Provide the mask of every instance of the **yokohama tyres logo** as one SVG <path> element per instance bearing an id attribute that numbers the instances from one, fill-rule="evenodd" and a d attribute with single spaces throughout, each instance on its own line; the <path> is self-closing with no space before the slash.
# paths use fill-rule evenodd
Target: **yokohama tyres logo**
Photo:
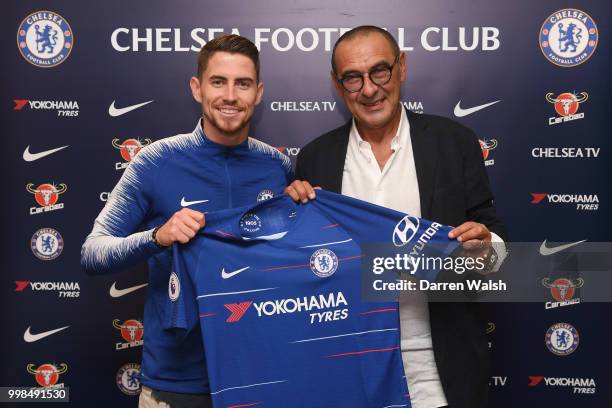
<path id="1" fill-rule="evenodd" d="M 532 198 L 530 202 L 532 204 L 537 204 L 546 203 L 550 205 L 565 205 L 570 204 L 570 206 L 575 205 L 575 209 L 578 210 L 594 211 L 598 210 L 599 202 L 599 198 L 597 194 L 579 194 L 557 193 L 531 193 Z"/>
<path id="2" fill-rule="evenodd" d="M 565 387 L 571 389 L 573 394 L 596 394 L 596 383 L 594 378 L 564 377 L 528 376 L 529 380 L 528 387 L 536 387 L 542 383 L 545 387 Z"/>
<path id="3" fill-rule="evenodd" d="M 237 303 L 231 304 L 225 304 L 224 306 L 231 312 L 230 316 L 225 321 L 229 323 L 234 323 L 240 321 L 253 302 L 251 300 L 246 302 Z"/>
<path id="4" fill-rule="evenodd" d="M 227 323 L 235 323 L 241 320 L 252 304 L 258 317 L 268 317 L 296 313 L 309 312 L 310 320 L 310 324 L 346 319 L 348 316 L 348 303 L 342 292 L 331 293 L 314 295 L 295 298 L 287 298 L 271 300 L 267 300 L 255 303 L 252 301 L 247 301 L 239 303 L 224 304 L 224 307 L 232 313 L 226 320 Z M 331 309 L 337 309 L 341 307 L 345 307 L 345 309 L 332 311 Z"/>

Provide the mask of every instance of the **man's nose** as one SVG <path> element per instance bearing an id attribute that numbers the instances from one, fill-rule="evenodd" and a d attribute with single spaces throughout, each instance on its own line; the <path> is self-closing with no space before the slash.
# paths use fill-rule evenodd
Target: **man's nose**
<path id="1" fill-rule="evenodd" d="M 228 101 L 235 101 L 236 99 L 236 91 L 233 85 L 230 85 L 226 87 L 225 92 L 224 99 Z"/>
<path id="2" fill-rule="evenodd" d="M 364 75 L 363 79 L 364 83 L 361 91 L 364 97 L 370 97 L 374 96 L 378 89 L 378 85 L 371 81 L 371 80 L 368 73 L 367 75 Z"/>

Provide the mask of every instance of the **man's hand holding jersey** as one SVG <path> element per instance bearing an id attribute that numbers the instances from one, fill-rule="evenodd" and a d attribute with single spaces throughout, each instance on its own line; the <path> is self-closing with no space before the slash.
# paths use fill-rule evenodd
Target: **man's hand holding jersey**
<path id="1" fill-rule="evenodd" d="M 314 200 L 316 197 L 315 189 L 320 187 L 313 188 L 309 182 L 300 180 L 294 180 L 290 185 L 285 188 L 284 192 L 288 195 L 296 202 L 300 202 L 304 204 L 310 200 Z"/>
<path id="2" fill-rule="evenodd" d="M 172 215 L 172 217 L 155 232 L 155 240 L 157 244 L 163 247 L 170 247 L 174 242 L 178 242 L 184 244 L 190 241 L 197 234 L 199 230 L 205 226 L 205 215 L 202 213 L 188 208 L 184 208 Z"/>
<path id="3" fill-rule="evenodd" d="M 492 235 L 486 225 L 472 221 L 467 221 L 451 230 L 447 236 L 451 239 L 456 239 L 462 243 L 462 250 L 456 254 L 464 257 L 483 258 L 487 263 L 485 270 L 491 271 L 497 260 L 497 255 L 491 244 L 492 239 Z M 308 182 L 304 180 L 296 180 L 286 187 L 284 192 L 288 195 L 296 202 L 306 203 L 316 198 L 316 194 L 315 190 L 321 187 L 314 187 Z"/>
<path id="4" fill-rule="evenodd" d="M 449 232 L 449 238 L 463 242 L 463 247 L 468 250 L 477 249 L 484 247 L 486 243 L 490 243 L 492 236 L 486 225 L 471 221 L 467 221 Z M 316 195 L 315 191 L 318 187 L 313 188 L 309 182 L 304 180 L 296 180 L 286 187 L 284 192 L 292 198 L 296 202 L 306 203 L 310 200 L 316 199 Z"/>

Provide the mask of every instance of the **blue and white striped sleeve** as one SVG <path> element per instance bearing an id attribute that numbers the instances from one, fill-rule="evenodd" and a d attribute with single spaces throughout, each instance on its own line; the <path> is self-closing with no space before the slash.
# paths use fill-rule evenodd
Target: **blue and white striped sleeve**
<path id="1" fill-rule="evenodd" d="M 286 185 L 289 185 L 294 179 L 294 173 L 292 167 L 291 161 L 288 156 L 281 152 L 277 149 L 271 146 L 266 143 L 254 138 L 250 137 L 249 136 L 248 141 L 250 150 L 255 151 L 270 157 L 278 162 L 282 168 L 286 181 Z"/>
<path id="2" fill-rule="evenodd" d="M 152 240 L 152 230 L 136 232 L 145 219 L 151 207 L 152 194 L 155 175 L 161 163 L 162 147 L 156 142 L 142 150 L 130 164 L 113 190 L 105 206 L 96 219 L 92 230 L 84 242 L 81 252 L 81 266 L 88 273 L 99 274 L 118 271 L 144 261 L 161 250 Z"/>

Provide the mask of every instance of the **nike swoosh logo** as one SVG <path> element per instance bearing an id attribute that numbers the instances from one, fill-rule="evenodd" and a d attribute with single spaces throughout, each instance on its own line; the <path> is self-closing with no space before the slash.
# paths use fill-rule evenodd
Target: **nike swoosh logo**
<path id="1" fill-rule="evenodd" d="M 181 206 L 184 207 L 196 204 L 208 202 L 210 200 L 205 200 L 187 201 L 186 202 L 185 197 L 182 197 L 181 202 Z"/>
<path id="2" fill-rule="evenodd" d="M 232 277 L 250 268 L 250 266 L 247 266 L 247 267 L 233 271 L 234 272 L 226 272 L 223 267 L 221 274 L 221 275 L 223 279 L 227 279 Z"/>
<path id="3" fill-rule="evenodd" d="M 116 286 L 116 282 L 114 282 L 111 287 L 109 291 L 110 296 L 116 298 L 123 296 L 142 288 L 148 285 L 148 283 L 143 284 L 131 287 L 124 289 L 117 289 Z"/>
<path id="4" fill-rule="evenodd" d="M 539 250 L 541 255 L 546 256 L 548 256 L 559 252 L 585 242 L 587 240 L 583 240 L 576 242 L 562 245 L 551 248 L 546 246 L 546 239 L 541 245 Z"/>
<path id="5" fill-rule="evenodd" d="M 457 117 L 463 117 L 469 115 L 478 111 L 484 109 L 501 101 L 502 100 L 498 100 L 496 101 L 481 105 L 466 109 L 462 109 L 460 105 L 461 101 L 458 102 L 454 109 L 454 115 Z"/>
<path id="6" fill-rule="evenodd" d="M 29 144 L 24 151 L 23 154 L 23 160 L 27 162 L 31 162 L 42 158 L 69 147 L 69 145 L 63 146 L 58 148 L 52 149 L 37 153 L 31 153 L 29 149 L 31 149 L 30 148 Z"/>
<path id="7" fill-rule="evenodd" d="M 32 343 L 52 335 L 56 333 L 66 329 L 71 326 L 67 326 L 52 330 L 36 334 L 32 334 L 30 330 L 32 329 L 29 325 L 28 327 L 24 333 L 24 334 L 23 338 L 25 342 Z"/>
<path id="8" fill-rule="evenodd" d="M 116 108 L 114 104 L 116 104 L 114 100 L 109 107 L 108 111 L 109 115 L 113 117 L 117 117 L 125 114 L 132 111 L 144 106 L 154 101 L 155 100 L 152 100 L 138 104 L 133 105 L 122 108 Z"/>

